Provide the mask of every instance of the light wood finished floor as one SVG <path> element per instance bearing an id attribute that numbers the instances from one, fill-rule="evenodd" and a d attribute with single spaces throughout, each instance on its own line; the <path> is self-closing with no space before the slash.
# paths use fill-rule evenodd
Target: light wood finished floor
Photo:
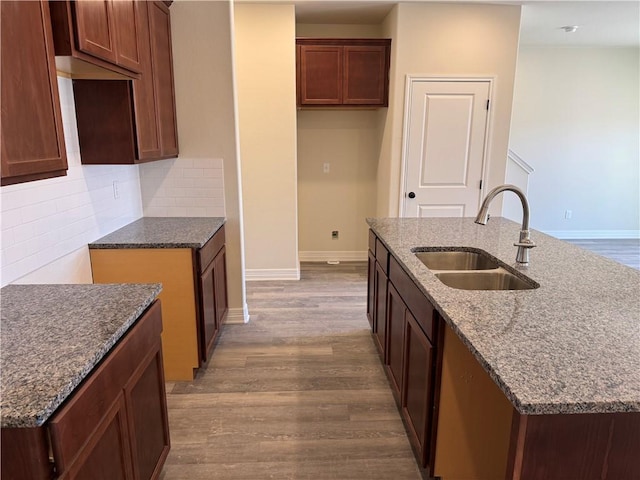
<path id="1" fill-rule="evenodd" d="M 343 264 L 336 266 L 321 264 L 303 264 L 300 282 L 248 282 L 247 295 L 251 316 L 249 325 L 225 325 L 211 362 L 192 383 L 179 382 L 167 384 L 171 443 L 171 451 L 161 476 L 162 480 L 185 479 L 292 479 L 417 480 L 421 477 L 370 334 L 366 314 L 366 264 Z"/>
<path id="2" fill-rule="evenodd" d="M 640 239 L 592 239 L 590 240 L 568 240 L 569 242 L 591 251 L 600 255 L 611 259 L 636 269 L 640 269 Z"/>

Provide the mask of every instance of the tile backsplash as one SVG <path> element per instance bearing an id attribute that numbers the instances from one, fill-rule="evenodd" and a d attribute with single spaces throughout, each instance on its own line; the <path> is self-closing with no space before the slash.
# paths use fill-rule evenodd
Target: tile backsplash
<path id="1" fill-rule="evenodd" d="M 0 190 L 0 241 L 1 257 L 0 282 L 3 286 L 64 256 L 76 251 L 91 242 L 141 217 L 142 213 L 139 172 L 139 166 L 81 166 L 71 79 L 58 77 L 63 123 L 69 168 L 67 176 L 3 187 Z"/>
<path id="2" fill-rule="evenodd" d="M 141 192 L 144 215 L 153 217 L 180 216 L 225 216 L 223 172 L 223 160 L 214 158 L 196 158 L 183 157 L 172 159 L 140 164 Z"/>

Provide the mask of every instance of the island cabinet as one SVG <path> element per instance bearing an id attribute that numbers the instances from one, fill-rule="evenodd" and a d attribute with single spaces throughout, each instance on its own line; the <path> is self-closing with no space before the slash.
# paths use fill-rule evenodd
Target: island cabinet
<path id="1" fill-rule="evenodd" d="M 1 17 L 1 41 L 0 45 L 2 61 L 1 76 L 1 184 L 6 185 L 66 175 L 67 162 L 55 64 L 49 5 L 48 1 L 1 1 L 0 5 Z"/>
<path id="2" fill-rule="evenodd" d="M 190 247 L 165 245 L 136 247 L 125 243 L 120 246 L 116 243 L 106 248 L 90 244 L 90 255 L 94 283 L 161 283 L 164 287 L 159 297 L 163 303 L 164 330 L 162 336 L 165 376 L 169 380 L 193 380 L 196 370 L 209 360 L 228 310 L 226 272 L 225 230 L 223 225 L 202 247 Z"/>
<path id="3" fill-rule="evenodd" d="M 51 2 L 51 16 L 53 27 L 56 56 L 60 57 L 58 61 L 59 68 L 72 74 L 96 76 L 118 76 L 136 78 L 141 71 L 141 53 L 140 40 L 142 36 L 148 35 L 147 26 L 141 19 L 135 0 L 92 0 L 68 1 Z"/>
<path id="4" fill-rule="evenodd" d="M 406 427 L 408 435 L 419 465 L 431 474 L 434 455 L 434 416 L 435 402 L 437 334 L 438 316 L 433 306 L 413 282 L 379 239 L 370 231 L 370 245 L 375 245 L 376 258 L 383 252 L 382 257 L 386 259 L 388 266 L 384 270 L 376 259 L 376 268 L 371 266 L 373 259 L 370 252 L 369 279 L 369 302 L 373 318 L 373 338 L 381 350 L 381 359 L 384 365 L 394 397 Z M 380 282 L 384 283 L 384 289 L 376 289 Z"/>
<path id="5" fill-rule="evenodd" d="M 178 143 L 172 58 L 169 8 L 162 2 L 135 2 L 136 17 L 144 27 L 139 38 L 140 78 L 133 80 L 91 80 L 75 78 L 73 84 L 82 164 L 134 164 L 178 156 Z"/>
<path id="6" fill-rule="evenodd" d="M 384 364 L 386 360 L 386 331 L 387 327 L 386 316 L 386 312 L 388 285 L 388 279 L 387 275 L 389 262 L 389 253 L 385 246 L 378 240 L 372 232 L 369 233 L 369 256 L 368 267 L 369 271 L 368 284 L 368 293 L 367 312 L 368 318 L 372 328 L 373 336 L 375 343 L 378 349 Z"/>
<path id="7" fill-rule="evenodd" d="M 156 300 L 135 324 L 43 426 L 30 428 L 2 428 L 2 478 L 15 480 L 84 479 L 133 479 L 146 480 L 158 478 L 170 448 L 170 444 L 160 338 L 162 323 L 160 303 Z"/>
<path id="8" fill-rule="evenodd" d="M 388 93 L 391 39 L 337 39 L 315 38 L 297 38 L 296 42 L 297 54 L 297 102 L 299 107 L 383 107 L 388 105 Z"/>

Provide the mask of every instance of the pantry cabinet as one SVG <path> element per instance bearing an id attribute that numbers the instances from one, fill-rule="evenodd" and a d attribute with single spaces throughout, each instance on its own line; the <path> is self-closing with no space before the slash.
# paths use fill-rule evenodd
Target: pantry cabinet
<path id="1" fill-rule="evenodd" d="M 56 72 L 51 24 L 49 12 L 49 1 L 1 1 L 0 5 L 1 13 L 1 126 L 1 169 L 2 185 L 6 185 L 66 175 L 67 162 Z"/>
<path id="2" fill-rule="evenodd" d="M 391 39 L 335 39 L 297 38 L 296 43 L 297 51 L 297 102 L 299 107 L 384 107 L 388 105 L 388 94 Z"/>
<path id="3" fill-rule="evenodd" d="M 133 164 L 178 156 L 178 146 L 172 59 L 169 8 L 162 2 L 136 2 L 136 10 L 141 23 L 148 26 L 140 40 L 141 77 L 135 80 L 74 80 L 74 93 L 82 164 Z"/>

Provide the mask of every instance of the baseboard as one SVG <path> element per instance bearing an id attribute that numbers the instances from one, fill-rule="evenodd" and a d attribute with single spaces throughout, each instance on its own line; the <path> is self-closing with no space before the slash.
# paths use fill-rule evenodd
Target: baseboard
<path id="1" fill-rule="evenodd" d="M 248 281 L 280 280 L 300 280 L 300 270 L 299 267 L 294 269 L 245 269 L 245 280 Z"/>
<path id="2" fill-rule="evenodd" d="M 581 230 L 559 231 L 548 231 L 540 230 L 545 233 L 554 237 L 565 240 L 580 239 L 636 239 L 640 238 L 640 230 Z"/>
<path id="3" fill-rule="evenodd" d="M 367 261 L 367 250 L 364 251 L 300 251 L 298 255 L 301 262 L 318 262 L 341 261 L 347 262 L 350 261 Z"/>
<path id="4" fill-rule="evenodd" d="M 226 324 L 244 324 L 249 322 L 250 318 L 246 302 L 243 308 L 229 308 L 227 315 L 224 322 Z"/>

